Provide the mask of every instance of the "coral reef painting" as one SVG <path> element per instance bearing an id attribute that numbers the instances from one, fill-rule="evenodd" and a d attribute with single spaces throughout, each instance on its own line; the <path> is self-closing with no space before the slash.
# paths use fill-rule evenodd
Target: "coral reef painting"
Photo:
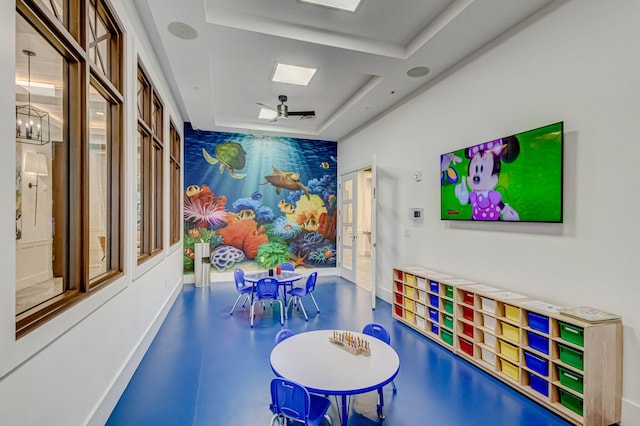
<path id="1" fill-rule="evenodd" d="M 194 264 L 194 246 L 196 242 L 209 242 L 211 250 L 212 271 L 225 272 L 237 267 L 248 269 L 270 268 L 284 261 L 292 262 L 297 268 L 336 267 L 337 175 L 337 142 L 278 137 L 261 137 L 248 134 L 201 131 L 192 129 L 190 123 L 185 123 L 184 228 L 184 272 L 192 272 Z"/>

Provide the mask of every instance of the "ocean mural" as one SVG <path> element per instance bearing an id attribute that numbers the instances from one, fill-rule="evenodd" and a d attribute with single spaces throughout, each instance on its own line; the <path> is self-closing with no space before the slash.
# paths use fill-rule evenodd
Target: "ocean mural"
<path id="1" fill-rule="evenodd" d="M 290 261 L 298 268 L 336 267 L 337 179 L 337 142 L 245 134 L 194 130 L 189 123 L 185 123 L 184 143 L 184 272 L 193 272 L 195 242 L 210 242 L 212 272 L 225 272 L 239 266 L 246 270 L 271 268 L 282 262 Z"/>

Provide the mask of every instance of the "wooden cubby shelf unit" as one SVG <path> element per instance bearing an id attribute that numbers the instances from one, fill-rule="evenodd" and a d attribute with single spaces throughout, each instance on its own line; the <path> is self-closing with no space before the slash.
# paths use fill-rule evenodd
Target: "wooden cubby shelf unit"
<path id="1" fill-rule="evenodd" d="M 555 305 L 504 289 L 482 284 L 427 268 L 412 266 L 393 269 L 393 318 L 414 329 L 574 424 L 586 426 L 603 426 L 621 422 L 622 366 L 622 320 L 588 322 L 559 313 Z"/>

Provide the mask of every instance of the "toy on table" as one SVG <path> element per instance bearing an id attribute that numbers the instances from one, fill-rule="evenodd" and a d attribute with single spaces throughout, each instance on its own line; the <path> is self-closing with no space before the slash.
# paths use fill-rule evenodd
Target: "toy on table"
<path id="1" fill-rule="evenodd" d="M 368 341 L 358 336 L 356 336 L 349 332 L 333 331 L 332 335 L 328 337 L 330 342 L 345 350 L 346 350 L 354 355 L 361 355 L 370 356 L 371 352 L 370 345 Z"/>

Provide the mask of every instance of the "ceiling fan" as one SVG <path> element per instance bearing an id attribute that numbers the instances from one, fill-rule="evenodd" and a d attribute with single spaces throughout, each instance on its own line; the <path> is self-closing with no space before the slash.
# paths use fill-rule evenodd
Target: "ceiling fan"
<path id="1" fill-rule="evenodd" d="M 315 118 L 315 111 L 289 111 L 288 106 L 284 103 L 287 102 L 287 95 L 279 95 L 278 99 L 281 103 L 275 108 L 265 104 L 261 103 L 257 103 L 258 105 L 274 111 L 278 114 L 272 119 L 268 122 L 275 122 L 279 119 L 286 119 L 290 116 L 298 116 L 302 119 L 308 119 Z"/>

